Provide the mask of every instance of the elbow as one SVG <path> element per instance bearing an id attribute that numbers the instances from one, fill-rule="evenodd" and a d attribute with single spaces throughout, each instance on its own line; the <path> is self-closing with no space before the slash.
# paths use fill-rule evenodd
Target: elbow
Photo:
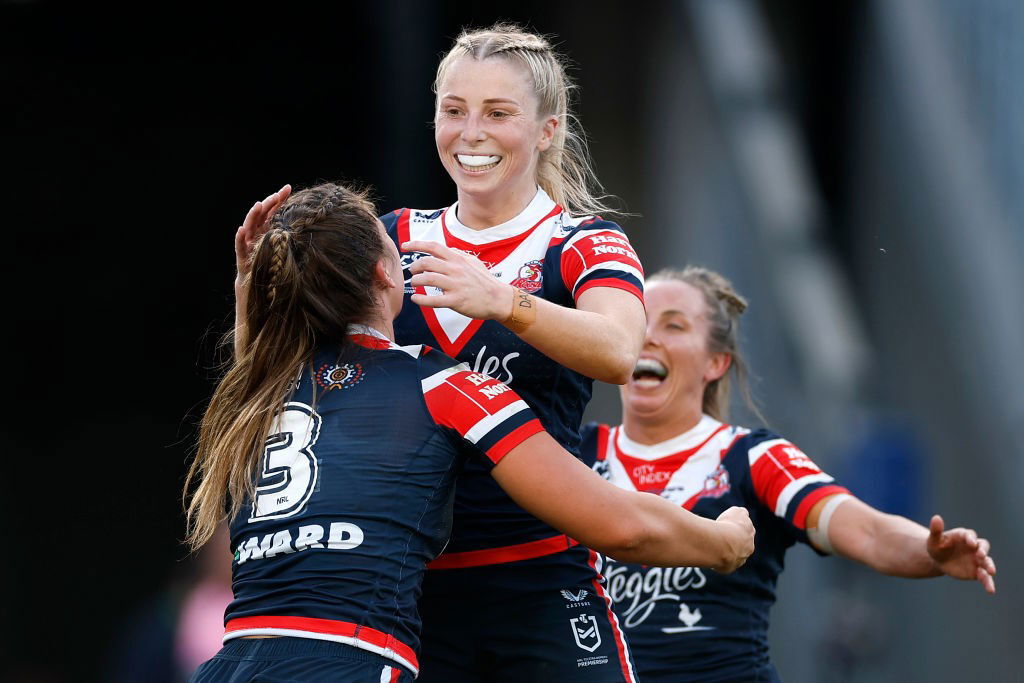
<path id="1" fill-rule="evenodd" d="M 606 373 L 604 377 L 596 378 L 608 383 L 622 385 L 626 384 L 630 379 L 635 368 L 638 355 L 630 350 L 616 353 L 609 358 L 605 369 Z"/>
<path id="2" fill-rule="evenodd" d="M 618 561 L 625 562 L 632 561 L 643 548 L 646 534 L 642 526 L 634 520 L 626 518 L 620 518 L 603 530 L 600 540 L 593 545 L 594 549 Z"/>

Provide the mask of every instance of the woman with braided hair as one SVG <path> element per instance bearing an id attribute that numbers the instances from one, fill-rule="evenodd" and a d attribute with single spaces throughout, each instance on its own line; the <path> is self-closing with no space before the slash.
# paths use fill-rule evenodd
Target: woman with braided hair
<path id="1" fill-rule="evenodd" d="M 285 199 L 290 187 L 253 206 L 236 237 L 238 299 L 234 358 L 203 417 L 197 454 L 186 481 L 186 494 L 196 484 L 187 508 L 189 544 L 196 549 L 209 540 L 220 521 L 230 519 L 233 601 L 227 608 L 225 644 L 220 653 L 197 669 L 193 681 L 299 680 L 304 681 L 410 681 L 417 674 L 420 624 L 416 604 L 427 563 L 437 557 L 449 536 L 455 479 L 470 461 L 483 460 L 490 477 L 522 507 L 567 534 L 624 560 L 737 568 L 753 549 L 753 529 L 743 509 L 730 510 L 716 521 L 702 519 L 656 498 L 624 492 L 608 484 L 546 434 L 532 410 L 507 385 L 470 369 L 426 345 L 397 346 L 392 325 L 403 304 L 401 258 L 364 194 L 325 183 Z M 601 510 L 616 514 L 615 524 L 601 523 Z"/>
<path id="2" fill-rule="evenodd" d="M 711 519 L 731 505 L 748 507 L 758 533 L 755 553 L 741 570 L 727 576 L 692 568 L 666 568 L 611 561 L 605 568 L 609 591 L 632 648 L 640 680 L 653 682 L 712 681 L 778 681 L 766 647 L 769 611 L 787 548 L 800 540 L 821 554 L 838 553 L 888 575 L 923 578 L 943 575 L 980 582 L 987 592 L 994 592 L 995 564 L 988 555 L 989 542 L 968 529 L 945 530 L 942 518 L 934 515 L 928 529 L 900 516 L 883 514 L 852 496 L 789 441 L 764 429 L 753 430 L 725 424 L 731 369 L 749 403 L 738 339 L 739 317 L 747 306 L 725 278 L 710 270 L 690 266 L 682 271 L 661 271 L 647 280 L 647 326 L 643 350 L 630 381 L 622 388 L 623 424 L 615 427 L 592 424 L 583 429 L 583 456 L 604 476 L 625 490 L 650 493 Z"/>

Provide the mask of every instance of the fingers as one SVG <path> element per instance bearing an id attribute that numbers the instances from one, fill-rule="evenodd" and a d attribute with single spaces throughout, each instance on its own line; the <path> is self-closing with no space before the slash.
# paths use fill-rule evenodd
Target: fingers
<path id="1" fill-rule="evenodd" d="M 937 543 L 939 542 L 944 531 L 944 522 L 941 516 L 936 514 L 931 519 L 929 529 L 931 538 L 933 542 Z"/>
<path id="2" fill-rule="evenodd" d="M 448 262 L 433 256 L 428 256 L 416 260 L 409 268 L 410 273 L 415 274 L 427 271 L 449 274 L 451 273 L 451 268 Z"/>
<path id="3" fill-rule="evenodd" d="M 415 240 L 401 244 L 401 250 L 408 252 L 423 252 L 442 259 L 451 258 L 456 252 L 442 244 L 430 241 Z"/>
<path id="4" fill-rule="evenodd" d="M 994 578 L 980 566 L 977 570 L 977 579 L 983 586 L 986 592 L 990 594 L 995 594 L 995 587 Z"/>
<path id="5" fill-rule="evenodd" d="M 450 277 L 442 273 L 427 272 L 414 275 L 408 283 L 413 287 L 428 286 L 432 286 L 446 291 L 452 289 L 454 283 Z"/>
<path id="6" fill-rule="evenodd" d="M 451 308 L 456 302 L 455 297 L 448 295 L 438 295 L 434 296 L 423 294 L 415 293 L 409 298 L 413 303 L 424 307 L 435 308 Z"/>

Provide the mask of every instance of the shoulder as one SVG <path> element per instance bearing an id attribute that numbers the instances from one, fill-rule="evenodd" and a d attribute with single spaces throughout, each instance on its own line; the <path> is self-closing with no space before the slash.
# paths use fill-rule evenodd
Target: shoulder
<path id="1" fill-rule="evenodd" d="M 439 209 L 427 209 L 399 208 L 384 214 L 379 217 L 389 235 L 395 238 L 402 236 L 403 242 L 406 238 L 411 225 L 418 225 L 431 224 L 439 220 L 446 207 Z"/>

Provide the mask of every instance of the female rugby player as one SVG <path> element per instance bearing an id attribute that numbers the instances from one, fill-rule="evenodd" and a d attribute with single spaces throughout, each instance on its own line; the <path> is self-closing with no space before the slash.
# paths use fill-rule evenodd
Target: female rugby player
<path id="1" fill-rule="evenodd" d="M 443 209 L 400 209 L 382 218 L 402 253 L 407 304 L 394 327 L 401 344 L 425 343 L 509 384 L 529 404 L 550 434 L 570 453 L 579 453 L 579 427 L 594 379 L 621 384 L 627 380 L 637 358 L 643 334 L 642 266 L 620 226 L 596 216 L 607 209 L 590 189 L 599 188 L 569 106 L 571 85 L 561 60 L 546 39 L 511 26 L 499 25 L 487 30 L 464 32 L 440 62 L 435 81 L 435 143 L 441 163 L 455 184 L 457 202 Z M 457 488 L 452 539 L 444 554 L 430 565 L 421 602 L 424 625 L 423 681 L 633 681 L 629 655 L 600 580 L 597 555 L 522 509 L 489 478 L 486 468 L 470 462 Z"/>
<path id="2" fill-rule="evenodd" d="M 423 345 L 399 347 L 393 342 L 393 321 L 403 304 L 401 259 L 366 197 L 341 186 L 326 184 L 293 195 L 278 211 L 279 195 L 254 206 L 236 236 L 239 302 L 233 363 L 220 383 L 203 418 L 198 451 L 186 484 L 198 480 L 188 508 L 188 541 L 195 549 L 210 539 L 218 522 L 230 517 L 234 601 L 227 607 L 225 648 L 196 671 L 194 681 L 293 680 L 404 681 L 416 676 L 419 626 L 416 604 L 426 564 L 438 555 L 449 535 L 455 478 L 468 461 L 484 459 L 491 476 L 520 506 L 573 537 L 623 560 L 736 568 L 753 549 L 753 529 L 744 509 L 728 510 L 719 521 L 705 520 L 656 498 L 622 491 L 602 480 L 547 435 L 533 412 L 508 386 Z M 269 226 L 263 227 L 267 209 L 277 210 Z"/>
<path id="3" fill-rule="evenodd" d="M 995 564 L 988 555 L 989 542 L 967 529 L 944 530 L 943 518 L 935 515 L 928 529 L 902 517 L 881 513 L 852 496 L 788 440 L 762 429 L 752 430 L 724 423 L 731 369 L 743 383 L 743 364 L 737 343 L 739 316 L 747 305 L 726 279 L 714 272 L 692 267 L 682 271 L 663 271 L 648 279 L 646 337 L 639 361 L 622 394 L 624 413 L 622 426 L 588 425 L 584 430 L 584 457 L 609 480 L 626 490 L 652 493 L 710 519 L 731 505 L 747 506 L 757 529 L 756 551 L 742 569 L 726 577 L 696 568 L 676 569 L 612 562 L 604 569 L 615 609 L 625 629 L 642 681 L 778 681 L 767 647 L 768 618 L 786 549 L 800 540 L 821 553 L 838 553 L 888 575 L 908 577 L 948 576 L 980 582 L 987 592 L 994 592 Z"/>

